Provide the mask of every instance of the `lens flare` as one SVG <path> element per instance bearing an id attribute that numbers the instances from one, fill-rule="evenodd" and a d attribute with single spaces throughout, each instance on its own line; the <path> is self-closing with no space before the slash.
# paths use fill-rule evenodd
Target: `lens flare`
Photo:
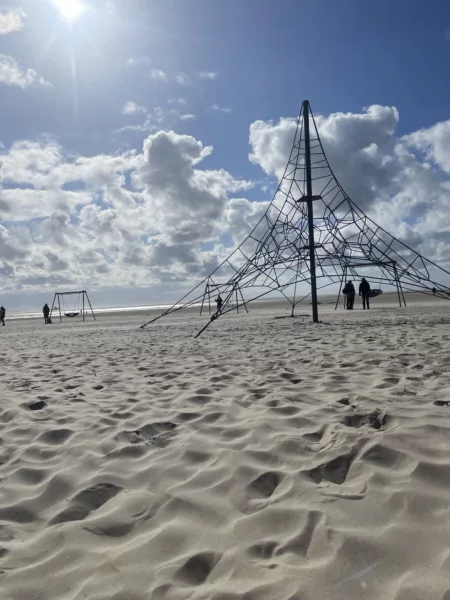
<path id="1" fill-rule="evenodd" d="M 81 0 L 53 0 L 54 3 L 59 10 L 64 19 L 71 21 L 79 17 L 85 8 L 85 6 Z"/>

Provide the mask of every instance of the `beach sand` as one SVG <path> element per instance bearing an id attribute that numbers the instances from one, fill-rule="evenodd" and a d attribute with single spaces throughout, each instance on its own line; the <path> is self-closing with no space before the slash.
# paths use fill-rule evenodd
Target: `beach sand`
<path id="1" fill-rule="evenodd" d="M 450 302 L 418 302 L 400 310 L 388 297 L 372 303 L 372 311 L 335 312 L 330 305 L 320 307 L 321 324 L 312 325 L 307 304 L 296 319 L 281 318 L 289 313 L 284 305 L 264 304 L 247 314 L 227 316 L 214 323 L 198 340 L 192 336 L 207 319 L 194 314 L 172 316 L 140 331 L 143 315 L 108 316 L 86 324 L 70 321 L 45 327 L 41 321 L 9 321 L 0 331 L 1 368 L 0 373 L 0 600 L 361 600 L 450 600 Z"/>

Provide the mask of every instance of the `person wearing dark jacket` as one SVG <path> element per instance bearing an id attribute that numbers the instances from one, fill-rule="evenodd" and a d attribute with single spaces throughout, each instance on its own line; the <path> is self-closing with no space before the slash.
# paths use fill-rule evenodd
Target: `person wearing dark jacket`
<path id="1" fill-rule="evenodd" d="M 5 321 L 6 311 L 4 307 L 2 305 L 0 308 L 0 321 L 3 327 L 4 325 L 5 327 Z"/>
<path id="2" fill-rule="evenodd" d="M 354 301 L 356 293 L 354 285 L 353 285 L 352 281 L 348 281 L 345 286 L 343 290 L 343 293 L 346 297 L 346 306 L 347 310 L 351 310 L 353 309 Z"/>
<path id="3" fill-rule="evenodd" d="M 44 321 L 47 325 L 49 321 L 50 309 L 47 303 L 46 303 L 43 308 Z"/>
<path id="4" fill-rule="evenodd" d="M 366 309 L 366 303 L 367 305 L 367 309 L 370 309 L 369 299 L 370 297 L 370 292 L 371 290 L 369 282 L 364 278 L 363 277 L 359 286 L 359 295 L 362 296 L 363 305 L 363 309 Z"/>

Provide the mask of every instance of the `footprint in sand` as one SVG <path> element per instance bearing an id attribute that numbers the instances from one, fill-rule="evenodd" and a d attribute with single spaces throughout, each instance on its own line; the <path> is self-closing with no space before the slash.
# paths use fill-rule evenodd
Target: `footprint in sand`
<path id="1" fill-rule="evenodd" d="M 391 378 L 387 378 L 380 384 L 373 386 L 377 389 L 385 389 L 393 387 L 398 384 L 400 380 L 397 378 L 393 377 Z"/>
<path id="2" fill-rule="evenodd" d="M 197 586 L 203 584 L 208 578 L 214 568 L 221 558 L 220 554 L 212 552 L 202 552 L 189 557 L 175 575 L 175 577 L 184 583 L 193 586 Z"/>
<path id="3" fill-rule="evenodd" d="M 37 401 L 32 403 L 28 405 L 28 408 L 33 411 L 36 411 L 41 410 L 47 406 L 46 402 L 43 400 L 39 400 Z"/>
<path id="4" fill-rule="evenodd" d="M 50 523 L 51 525 L 73 521 L 83 520 L 92 512 L 98 509 L 120 492 L 123 488 L 110 483 L 101 483 L 87 488 L 78 493 L 71 501 L 69 507 L 54 517 Z"/>
<path id="5" fill-rule="evenodd" d="M 274 472 L 267 472 L 260 475 L 247 486 L 247 490 L 250 497 L 255 498 L 267 498 L 271 497 L 278 486 L 281 482 L 282 478 L 278 473 Z"/>
<path id="6" fill-rule="evenodd" d="M 347 415 L 342 419 L 341 423 L 349 427 L 359 428 L 367 425 L 372 428 L 377 430 L 381 430 L 386 428 L 390 421 L 390 416 L 376 408 L 373 412 L 365 414 L 357 414 Z"/>
<path id="7" fill-rule="evenodd" d="M 278 545 L 278 542 L 271 540 L 267 540 L 258 542 L 252 545 L 247 548 L 247 552 L 251 557 L 259 559 L 267 559 L 272 558 L 276 549 Z"/>
<path id="8" fill-rule="evenodd" d="M 324 480 L 340 485 L 346 481 L 348 473 L 355 457 L 354 451 L 346 454 L 342 454 L 333 459 L 306 472 L 317 485 Z"/>

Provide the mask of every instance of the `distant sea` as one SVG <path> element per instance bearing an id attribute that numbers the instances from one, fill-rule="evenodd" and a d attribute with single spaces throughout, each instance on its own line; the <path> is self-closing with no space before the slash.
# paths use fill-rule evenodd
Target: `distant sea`
<path id="1" fill-rule="evenodd" d="M 94 306 L 94 313 L 97 314 L 129 312 L 142 312 L 155 310 L 159 310 L 163 311 L 173 306 L 174 305 L 169 304 L 163 305 L 153 305 L 135 306 L 115 307 L 99 308 Z M 10 318 L 19 319 L 25 319 L 42 318 L 42 311 L 37 312 L 17 311 L 8 311 L 6 315 Z M 58 310 L 54 308 L 53 315 L 58 315 Z M 91 311 L 85 310 L 86 314 L 90 314 Z M 62 314 L 64 312 L 61 308 Z"/>

